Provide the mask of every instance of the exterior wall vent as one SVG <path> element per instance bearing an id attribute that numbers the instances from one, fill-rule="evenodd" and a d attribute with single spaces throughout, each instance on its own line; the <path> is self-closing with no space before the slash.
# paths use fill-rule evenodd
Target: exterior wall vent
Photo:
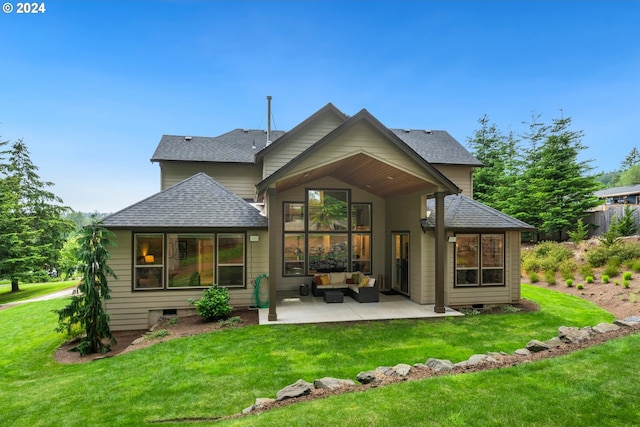
<path id="1" fill-rule="evenodd" d="M 192 137 L 190 136 L 185 136 L 184 139 L 186 141 L 191 141 L 192 139 Z"/>

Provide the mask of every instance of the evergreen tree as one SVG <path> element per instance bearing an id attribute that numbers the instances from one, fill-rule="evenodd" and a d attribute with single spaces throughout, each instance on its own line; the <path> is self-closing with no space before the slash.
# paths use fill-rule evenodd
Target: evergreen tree
<path id="1" fill-rule="evenodd" d="M 59 317 L 59 323 L 56 330 L 62 332 L 66 330 L 69 334 L 75 325 L 79 325 L 85 333 L 77 349 L 82 355 L 100 352 L 106 353 L 116 341 L 109 328 L 109 315 L 104 310 L 103 301 L 111 299 L 107 276 L 117 278 L 114 272 L 107 264 L 109 257 L 108 247 L 114 245 L 110 239 L 114 235 L 97 221 L 83 229 L 78 240 L 79 248 L 77 254 L 80 264 L 78 268 L 82 273 L 82 279 L 78 288 L 78 294 L 72 296 L 71 302 L 66 307 L 55 311 Z"/>
<path id="2" fill-rule="evenodd" d="M 600 187 L 594 177 L 589 175 L 591 168 L 588 161 L 579 161 L 578 156 L 586 147 L 581 143 L 582 131 L 570 131 L 571 118 L 560 118 L 553 120 L 551 125 L 536 125 L 537 132 L 533 136 L 532 148 L 528 153 L 528 161 L 527 168 L 520 183 L 520 191 L 517 195 L 522 197 L 526 204 L 518 206 L 521 211 L 529 210 L 528 222 L 539 229 L 548 238 L 562 239 L 564 233 L 589 209 L 597 206 L 600 202 L 593 194 Z"/>
<path id="3" fill-rule="evenodd" d="M 21 139 L 11 145 L 10 149 L 0 152 L 3 162 L 0 166 L 0 187 L 2 194 L 0 198 L 0 277 L 8 277 L 12 281 L 12 292 L 19 291 L 19 282 L 31 272 L 40 271 L 55 265 L 67 233 L 73 229 L 72 223 L 61 218 L 66 209 L 59 198 L 45 188 L 54 184 L 41 181 L 37 173 L 38 168 L 31 162 L 28 149 Z M 0 142 L 0 146 L 5 147 L 9 141 Z"/>
<path id="4" fill-rule="evenodd" d="M 475 171 L 473 177 L 473 198 L 494 208 L 500 209 L 506 192 L 516 172 L 515 168 L 516 150 L 517 142 L 512 133 L 505 136 L 497 129 L 496 124 L 489 124 L 489 116 L 485 115 L 477 121 L 481 126 L 468 141 L 470 150 L 475 157 L 485 165 Z"/>
<path id="5" fill-rule="evenodd" d="M 626 171 L 627 170 L 633 166 L 638 165 L 639 162 L 640 164 L 640 151 L 635 147 L 633 147 L 631 151 L 629 153 L 625 158 L 621 165 L 621 169 L 622 171 Z"/>

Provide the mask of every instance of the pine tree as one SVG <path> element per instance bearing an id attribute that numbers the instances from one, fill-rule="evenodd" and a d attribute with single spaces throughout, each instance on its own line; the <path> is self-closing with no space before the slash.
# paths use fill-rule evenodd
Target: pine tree
<path id="1" fill-rule="evenodd" d="M 505 136 L 498 129 L 495 124 L 489 124 L 489 116 L 485 115 L 477 121 L 481 126 L 468 141 L 471 153 L 485 165 L 475 171 L 473 177 L 473 198 L 496 209 L 500 209 L 504 195 L 508 190 L 511 181 L 516 172 L 515 168 L 516 150 L 517 142 L 511 133 Z"/>
<path id="2" fill-rule="evenodd" d="M 562 239 L 563 233 L 580 219 L 586 211 L 601 203 L 593 194 L 600 187 L 594 177 L 589 175 L 591 168 L 588 161 L 578 161 L 578 154 L 587 147 L 581 143 L 582 131 L 570 131 L 571 118 L 561 118 L 552 120 L 552 125 L 539 127 L 541 134 L 536 133 L 532 149 L 529 153 L 528 166 L 521 185 L 526 192 L 525 199 L 527 206 L 521 206 L 521 209 L 528 209 L 534 225 L 549 238 Z"/>
<path id="3" fill-rule="evenodd" d="M 0 166 L 0 189 L 2 193 L 0 197 L 0 276 L 10 277 L 12 284 L 12 292 L 19 291 L 19 281 L 34 271 L 41 271 L 55 264 L 67 233 L 73 229 L 72 223 L 63 219 L 62 214 L 68 209 L 62 205 L 62 200 L 53 193 L 47 190 L 54 183 L 41 181 L 37 173 L 38 168 L 31 162 L 28 149 L 21 139 L 11 145 L 10 149 L 0 152 L 0 157 L 5 160 Z M 8 141 L 0 142 L 0 146 L 6 146 Z"/>
<path id="4" fill-rule="evenodd" d="M 82 273 L 82 279 L 78 288 L 78 294 L 72 296 L 70 304 L 63 308 L 55 311 L 59 317 L 58 332 L 66 331 L 70 333 L 74 326 L 79 325 L 85 334 L 77 348 L 81 355 L 85 355 L 98 352 L 103 353 L 107 352 L 116 342 L 109 328 L 109 315 L 104 310 L 103 301 L 111 299 L 107 276 L 117 277 L 113 271 L 108 265 L 109 254 L 107 247 L 114 245 L 110 238 L 114 235 L 97 221 L 94 222 L 82 230 L 78 241 L 79 245 L 77 256 L 80 262 L 79 269 Z"/>

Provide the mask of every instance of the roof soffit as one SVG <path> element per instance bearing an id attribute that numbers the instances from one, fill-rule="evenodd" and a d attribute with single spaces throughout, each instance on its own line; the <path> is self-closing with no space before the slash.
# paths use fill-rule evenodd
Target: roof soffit
<path id="1" fill-rule="evenodd" d="M 368 177 L 377 178 L 372 182 L 381 183 L 384 170 L 389 173 L 383 177 L 388 181 L 396 181 L 386 178 L 395 174 L 398 178 L 395 188 L 402 193 L 392 191 L 393 183 L 389 183 L 379 190 L 381 196 L 396 195 L 431 187 L 434 191 L 443 191 L 453 194 L 459 193 L 459 188 L 374 117 L 367 110 L 363 109 L 288 163 L 257 185 L 259 194 L 277 182 L 276 189 L 286 189 L 309 182 L 319 177 L 329 175 L 372 192 L 373 184 L 366 182 Z M 369 155 L 365 158 L 353 156 L 316 168 L 299 173 L 295 172 L 296 168 L 306 159 L 317 154 L 329 143 L 350 130 L 359 123 L 366 123 L 392 143 L 416 162 L 433 178 L 433 182 L 409 174 L 398 167 L 391 166 Z M 343 178 L 348 174 L 349 166 L 356 167 L 355 158 L 361 161 L 368 166 L 358 177 L 352 176 L 348 179 Z M 401 183 L 406 183 L 406 188 L 403 192 Z"/>

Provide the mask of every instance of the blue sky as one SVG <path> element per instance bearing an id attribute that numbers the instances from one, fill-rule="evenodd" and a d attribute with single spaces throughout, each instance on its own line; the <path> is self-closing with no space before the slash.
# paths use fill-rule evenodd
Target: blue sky
<path id="1" fill-rule="evenodd" d="M 215 136 L 236 128 L 266 128 L 266 96 L 271 94 L 275 128 L 287 131 L 330 101 L 349 116 L 365 108 L 390 128 L 445 129 L 464 145 L 478 127 L 478 119 L 486 113 L 502 130 L 519 132 L 534 113 L 548 122 L 562 113 L 573 118 L 573 130 L 584 130 L 585 156 L 597 170 L 616 170 L 628 152 L 640 144 L 637 133 L 640 116 L 640 1 L 138 1 L 94 1 L 48 0 L 44 14 L 29 15 L 13 13 L 0 13 L 0 136 L 3 141 L 24 138 L 42 179 L 56 183 L 52 190 L 76 211 L 115 212 L 159 191 L 159 167 L 149 161 L 162 134 Z"/>

